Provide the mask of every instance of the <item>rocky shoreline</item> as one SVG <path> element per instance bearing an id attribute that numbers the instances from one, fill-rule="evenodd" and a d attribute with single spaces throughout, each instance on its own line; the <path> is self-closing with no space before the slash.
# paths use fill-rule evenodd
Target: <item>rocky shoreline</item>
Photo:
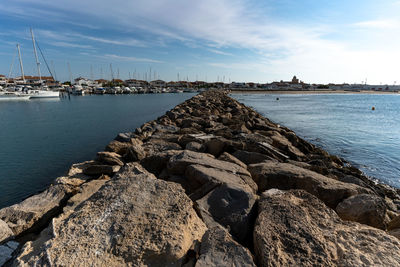
<path id="1" fill-rule="evenodd" d="M 209 91 L 198 95 L 177 106 L 156 120 L 144 124 L 133 133 L 121 133 L 93 160 L 73 165 L 66 176 L 60 177 L 46 190 L 19 203 L 0 210 L 0 265 L 11 266 L 213 266 L 400 266 L 400 190 L 370 180 L 343 160 L 299 138 L 290 130 L 273 123 L 250 108 L 229 97 L 225 92 Z"/>

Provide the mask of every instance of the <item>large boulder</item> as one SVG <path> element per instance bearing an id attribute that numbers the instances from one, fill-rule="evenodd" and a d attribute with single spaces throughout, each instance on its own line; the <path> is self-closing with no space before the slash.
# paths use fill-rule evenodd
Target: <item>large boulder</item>
<path id="1" fill-rule="evenodd" d="M 185 176 L 192 189 L 194 190 L 206 184 L 210 184 L 211 183 L 216 185 L 221 184 L 232 184 L 243 188 L 248 191 L 256 193 L 257 191 L 257 185 L 250 176 L 237 174 L 224 170 L 213 168 L 206 167 L 201 165 L 191 165 L 186 168 Z"/>
<path id="2" fill-rule="evenodd" d="M 226 230 L 219 226 L 217 226 L 208 230 L 203 237 L 200 251 L 200 255 L 196 263 L 195 267 L 210 267 L 233 266 L 251 267 L 255 267 L 252 256 L 249 250 L 237 243 Z"/>
<path id="3" fill-rule="evenodd" d="M 301 190 L 296 190 L 284 192 L 273 188 L 263 194 L 259 204 L 259 212 L 254 231 L 254 249 L 259 266 L 400 266 L 400 243 L 397 239 L 378 229 L 352 222 L 342 221 L 335 212 L 311 194 Z"/>
<path id="4" fill-rule="evenodd" d="M 226 152 L 224 152 L 217 158 L 220 160 L 227 161 L 238 165 L 244 168 L 245 169 L 247 169 L 247 165 L 243 162 L 241 161 L 236 157 Z"/>
<path id="5" fill-rule="evenodd" d="M 116 165 L 123 166 L 124 164 L 120 155 L 114 152 L 108 152 L 102 151 L 104 152 L 98 152 L 97 155 L 97 161 L 101 162 L 108 165 Z"/>
<path id="6" fill-rule="evenodd" d="M 51 186 L 41 193 L 30 197 L 20 203 L 4 208 L 0 210 L 0 219 L 6 222 L 7 224 L 16 236 L 28 230 L 32 228 L 39 228 L 48 223 L 48 220 L 54 216 L 64 204 L 70 195 L 67 188 L 61 184 Z"/>
<path id="7" fill-rule="evenodd" d="M 353 221 L 372 226 L 381 229 L 386 229 L 387 221 L 387 217 L 386 212 L 387 208 L 384 199 L 376 195 L 364 194 L 352 196 L 339 203 L 335 210 L 341 218 L 345 220 Z"/>
<path id="8" fill-rule="evenodd" d="M 325 204 L 334 209 L 343 200 L 351 196 L 363 193 L 373 193 L 368 189 L 364 188 L 354 184 L 345 183 L 332 179 L 317 173 L 291 164 L 271 161 L 258 164 L 250 165 L 248 169 L 251 173 L 253 178 L 257 184 L 260 192 L 273 188 L 276 188 L 284 190 L 295 189 L 302 189 L 316 196 L 324 202 Z"/>
<path id="9" fill-rule="evenodd" d="M 253 208 L 257 198 L 252 192 L 231 184 L 223 184 L 210 192 L 202 198 L 196 201 L 197 206 L 201 216 L 206 223 L 208 227 L 214 226 L 216 222 L 230 229 L 230 233 L 238 240 L 243 243 L 247 243 L 251 235 L 252 224 L 256 214 Z"/>
<path id="10" fill-rule="evenodd" d="M 7 224 L 7 223 L 2 220 L 0 220 L 0 244 L 5 241 L 6 241 L 11 238 L 12 238 L 14 234 Z"/>
<path id="11" fill-rule="evenodd" d="M 248 165 L 253 164 L 260 163 L 265 161 L 269 161 L 273 160 L 273 158 L 264 154 L 259 153 L 257 152 L 253 152 L 241 150 L 238 150 L 233 153 L 233 154 L 236 158 Z"/>
<path id="12" fill-rule="evenodd" d="M 186 168 L 190 165 L 195 165 L 195 164 L 223 170 L 233 173 L 237 173 L 237 174 L 250 176 L 250 174 L 247 170 L 240 166 L 236 164 L 230 162 L 218 160 L 211 155 L 210 154 L 194 152 L 195 151 L 184 150 L 184 151 L 170 158 L 167 166 L 170 173 L 177 174 L 181 174 L 185 173 Z"/>
<path id="13" fill-rule="evenodd" d="M 192 203 L 186 195 L 180 185 L 157 179 L 136 163 L 129 163 L 111 180 L 87 200 L 76 207 L 74 212 L 64 220 L 52 222 L 53 237 L 36 249 L 35 255 L 28 257 L 19 257 L 19 264 L 49 266 L 181 266 L 188 251 L 194 243 L 200 241 L 206 229 L 205 225 L 198 217 L 192 207 Z"/>

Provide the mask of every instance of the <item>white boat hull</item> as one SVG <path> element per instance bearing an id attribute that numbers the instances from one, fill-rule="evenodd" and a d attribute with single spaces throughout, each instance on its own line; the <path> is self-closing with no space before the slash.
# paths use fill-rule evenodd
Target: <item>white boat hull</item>
<path id="1" fill-rule="evenodd" d="M 32 99 L 43 98 L 59 98 L 59 92 L 57 91 L 47 91 L 39 90 L 38 92 L 34 92 L 31 96 L 30 98 Z"/>
<path id="2" fill-rule="evenodd" d="M 7 95 L 0 95 L 0 101 L 16 101 L 14 100 L 20 101 L 25 100 L 29 100 L 30 96 L 31 95 L 13 95 L 15 96 Z"/>

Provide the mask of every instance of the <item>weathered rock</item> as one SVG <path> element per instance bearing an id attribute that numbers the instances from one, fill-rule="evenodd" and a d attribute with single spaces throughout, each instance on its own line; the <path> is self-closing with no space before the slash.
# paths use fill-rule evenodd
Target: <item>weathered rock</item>
<path id="1" fill-rule="evenodd" d="M 114 152 L 122 156 L 127 152 L 127 150 L 132 144 L 128 142 L 122 142 L 114 140 L 113 140 L 106 146 L 105 150 L 110 152 Z"/>
<path id="2" fill-rule="evenodd" d="M 0 244 L 8 240 L 13 237 L 14 234 L 13 234 L 12 230 L 8 227 L 7 223 L 2 220 L 0 220 Z"/>
<path id="3" fill-rule="evenodd" d="M 323 201 L 325 204 L 334 209 L 343 200 L 351 196 L 364 193 L 372 193 L 370 190 L 353 184 L 349 184 L 341 182 L 303 168 L 286 163 L 282 163 L 270 161 L 263 163 L 251 165 L 248 168 L 251 173 L 253 178 L 257 184 L 260 192 L 273 188 L 276 188 L 284 190 L 295 189 L 302 189 L 314 195 Z"/>
<path id="4" fill-rule="evenodd" d="M 224 150 L 226 147 L 226 142 L 222 139 L 224 138 L 213 138 L 205 143 L 206 151 L 206 152 L 211 154 L 217 157 L 224 152 Z"/>
<path id="5" fill-rule="evenodd" d="M 233 163 L 238 165 L 245 169 L 247 169 L 247 165 L 243 162 L 241 161 L 236 157 L 226 152 L 225 152 L 219 156 L 218 159 L 221 160 Z"/>
<path id="6" fill-rule="evenodd" d="M 353 221 L 372 226 L 381 229 L 386 229 L 386 223 L 387 225 L 386 216 L 386 205 L 384 201 L 381 197 L 375 195 L 365 194 L 360 194 L 358 195 L 352 196 L 339 203 L 336 208 L 336 211 L 341 218 L 345 220 Z"/>
<path id="7" fill-rule="evenodd" d="M 125 154 L 123 155 L 123 159 L 127 162 L 132 162 L 139 161 L 146 157 L 146 153 L 141 145 L 132 145 L 128 147 Z"/>
<path id="8" fill-rule="evenodd" d="M 78 178 L 71 177 L 67 177 L 63 176 L 64 177 L 60 177 L 56 178 L 55 183 L 56 184 L 60 184 L 68 186 L 74 188 L 78 187 L 84 183 L 85 183 L 86 179 L 85 180 Z"/>
<path id="9" fill-rule="evenodd" d="M 90 176 L 99 176 L 103 174 L 112 176 L 114 173 L 118 172 L 121 167 L 122 166 L 116 165 L 113 166 L 109 165 L 90 165 L 83 169 L 83 173 Z"/>
<path id="10" fill-rule="evenodd" d="M 388 231 L 388 235 L 389 234 L 397 238 L 398 239 L 400 239 L 400 228 L 398 228 Z"/>
<path id="11" fill-rule="evenodd" d="M 201 199 L 197 200 L 196 203 L 201 216 L 206 223 L 208 227 L 215 226 L 215 222 L 229 228 L 232 235 L 237 238 L 240 242 L 247 243 L 249 236 L 251 236 L 252 223 L 256 214 L 253 208 L 257 198 L 251 191 L 247 191 L 240 187 L 230 184 L 222 184 L 222 185 L 214 189 Z"/>
<path id="12" fill-rule="evenodd" d="M 183 151 L 179 150 L 168 150 L 163 152 L 155 153 L 141 160 L 141 165 L 146 168 L 146 170 L 158 176 L 162 171 L 162 170 L 166 168 L 168 162 L 171 157 L 181 153 Z"/>
<path id="13" fill-rule="evenodd" d="M 134 133 L 119 133 L 115 138 L 116 141 L 123 142 L 130 142 L 131 138 L 134 138 Z"/>
<path id="14" fill-rule="evenodd" d="M 233 153 L 233 156 L 248 165 L 253 164 L 260 163 L 266 161 L 270 161 L 274 159 L 271 157 L 260 153 L 254 152 L 245 151 L 241 150 L 238 150 Z"/>
<path id="15" fill-rule="evenodd" d="M 50 266 L 180 266 L 187 252 L 194 242 L 201 240 L 206 228 L 193 209 L 191 201 L 184 193 L 180 185 L 157 179 L 136 163 L 128 163 L 115 178 L 111 180 L 87 200 L 78 206 L 70 216 L 61 222 L 53 223 L 54 236 L 40 247 L 35 254 L 28 257 L 19 257 L 23 262 L 18 264 Z"/>
<path id="16" fill-rule="evenodd" d="M 164 139 L 153 139 L 153 137 L 150 141 L 146 142 L 143 146 L 143 148 L 146 152 L 146 154 L 150 154 L 154 153 L 161 152 L 169 150 L 181 150 L 182 148 L 179 144 L 163 140 Z"/>
<path id="17" fill-rule="evenodd" d="M 217 226 L 208 230 L 203 237 L 201 245 L 200 256 L 196 263 L 195 267 L 211 267 L 234 266 L 240 266 L 247 267 L 256 266 L 253 261 L 253 259 L 249 250 L 237 243 L 226 230 L 219 226 Z"/>
<path id="18" fill-rule="evenodd" d="M 229 172 L 250 176 L 250 173 L 245 169 L 237 165 L 230 162 L 222 161 L 218 160 L 214 158 L 210 154 L 193 152 L 194 151 L 185 150 L 179 154 L 171 157 L 167 165 L 168 169 L 171 173 L 179 174 L 183 174 L 185 171 L 187 166 L 196 164 L 218 169 L 225 170 Z"/>
<path id="19" fill-rule="evenodd" d="M 185 147 L 186 150 L 189 150 L 197 152 L 203 152 L 205 151 L 205 147 L 201 144 L 197 142 L 192 141 L 192 142 L 187 143 Z"/>
<path id="20" fill-rule="evenodd" d="M 6 222 L 16 236 L 34 227 L 39 227 L 42 225 L 47 223 L 50 218 L 57 214 L 59 207 L 63 205 L 63 203 L 69 196 L 64 185 L 57 185 L 51 186 L 43 192 L 26 199 L 20 203 L 4 208 L 0 210 L 0 219 Z"/>
<path id="21" fill-rule="evenodd" d="M 120 155 L 114 152 L 99 152 L 98 151 L 96 160 L 105 164 L 110 165 L 116 165 L 123 166 L 124 164 L 122 160 L 121 161 L 122 157 Z"/>
<path id="22" fill-rule="evenodd" d="M 9 241 L 9 242 L 5 244 L 0 246 L 0 266 L 4 266 L 2 265 L 12 258 L 12 253 L 16 250 L 19 245 L 18 243 L 13 241 Z"/>
<path id="23" fill-rule="evenodd" d="M 400 243 L 397 239 L 378 229 L 351 222 L 342 221 L 334 211 L 330 209 L 315 197 L 305 191 L 299 190 L 284 192 L 274 189 L 264 193 L 259 204 L 259 212 L 254 231 L 254 248 L 257 260 L 259 266 L 400 266 Z"/>
<path id="24" fill-rule="evenodd" d="M 92 161 L 87 161 L 80 163 L 73 164 L 69 170 L 67 174 L 68 177 L 73 178 L 77 178 L 82 180 L 86 180 L 91 178 L 92 177 L 83 174 L 83 169 L 84 169 L 92 165 L 99 164 L 95 161 L 91 160 Z"/>
<path id="25" fill-rule="evenodd" d="M 390 230 L 397 229 L 395 228 L 400 228 L 400 215 L 398 215 L 389 222 L 388 225 L 387 229 Z"/>
<path id="26" fill-rule="evenodd" d="M 185 176 L 192 189 L 195 190 L 202 186 L 206 184 L 213 184 L 216 186 L 220 184 L 232 184 L 242 188 L 247 191 L 255 193 L 257 192 L 257 184 L 252 180 L 250 176 L 237 174 L 223 170 L 219 169 L 206 167 L 201 165 L 191 165 L 186 168 Z"/>

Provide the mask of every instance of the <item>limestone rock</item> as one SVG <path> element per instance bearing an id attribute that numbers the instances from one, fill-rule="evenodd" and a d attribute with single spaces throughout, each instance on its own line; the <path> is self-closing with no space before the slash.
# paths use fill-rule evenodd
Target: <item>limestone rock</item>
<path id="1" fill-rule="evenodd" d="M 125 154 L 123 155 L 123 159 L 127 162 L 132 162 L 139 161 L 146 157 L 146 153 L 141 145 L 132 145 L 128 147 Z"/>
<path id="2" fill-rule="evenodd" d="M 250 235 L 251 225 L 256 213 L 253 208 L 257 198 L 252 192 L 247 191 L 240 187 L 230 184 L 223 184 L 213 190 L 201 199 L 197 200 L 196 203 L 203 219 L 209 227 L 214 226 L 216 222 L 230 229 L 230 233 L 240 241 L 246 243 Z"/>
<path id="3" fill-rule="evenodd" d="M 64 185 L 57 185 L 51 186 L 43 192 L 26 199 L 20 203 L 4 208 L 0 210 L 0 219 L 6 222 L 16 236 L 33 227 L 36 226 L 47 223 L 50 218 L 56 214 L 58 209 L 69 196 Z"/>
<path id="4" fill-rule="evenodd" d="M 12 230 L 8 227 L 7 223 L 2 220 L 0 220 L 0 244 L 5 241 L 6 241 L 11 238 L 12 238 L 14 234 L 13 234 Z"/>
<path id="5" fill-rule="evenodd" d="M 106 146 L 105 150 L 110 152 L 114 152 L 122 156 L 127 152 L 127 150 L 131 145 L 131 143 L 127 142 L 122 142 L 114 140 L 113 140 Z"/>
<path id="6" fill-rule="evenodd" d="M 387 229 L 390 230 L 398 228 L 400 228 L 400 215 L 399 215 L 395 217 L 389 222 Z"/>
<path id="7" fill-rule="evenodd" d="M 248 165 L 253 164 L 260 163 L 266 161 L 270 161 L 274 159 L 271 157 L 260 153 L 254 152 L 245 151 L 241 150 L 238 150 L 233 153 L 233 154 L 236 158 Z"/>
<path id="8" fill-rule="evenodd" d="M 375 195 L 363 194 L 352 196 L 339 203 L 335 210 L 343 220 L 355 221 L 360 223 L 369 225 L 381 229 L 386 229 L 386 209 L 387 211 L 386 205 L 384 201 L 381 197 Z"/>
<path id="9" fill-rule="evenodd" d="M 343 221 L 330 209 L 315 197 L 304 191 L 300 190 L 286 191 L 273 190 L 264 193 L 259 204 L 259 212 L 254 231 L 254 249 L 259 266 L 400 266 L 400 243 L 397 239 L 378 229 L 356 223 Z"/>
<path id="10" fill-rule="evenodd" d="M 250 176 L 236 174 L 215 168 L 211 168 L 200 165 L 191 165 L 186 168 L 185 176 L 193 191 L 203 185 L 211 183 L 216 185 L 225 183 L 226 184 L 233 184 L 239 187 L 241 187 L 250 192 L 257 193 L 257 184 L 252 180 Z"/>
<path id="11" fill-rule="evenodd" d="M 156 175 L 159 175 L 162 171 L 162 170 L 166 168 L 168 162 L 171 157 L 179 154 L 183 151 L 179 150 L 167 150 L 167 151 L 155 153 L 148 156 L 140 161 L 141 165 L 144 167 L 150 172 Z"/>
<path id="12" fill-rule="evenodd" d="M 53 237 L 42 245 L 40 249 L 36 249 L 36 256 L 25 257 L 19 258 L 25 261 L 19 264 L 50 266 L 180 266 L 187 252 L 194 242 L 201 240 L 206 228 L 193 209 L 191 200 L 185 195 L 180 185 L 159 180 L 136 163 L 129 163 L 111 180 L 87 200 L 78 206 L 72 214 L 64 220 L 53 224 Z"/>
<path id="13" fill-rule="evenodd" d="M 83 173 L 90 176 L 98 176 L 103 175 L 103 174 L 112 176 L 114 173 L 118 172 L 121 167 L 122 166 L 116 165 L 113 166 L 109 165 L 91 165 L 83 169 Z"/>
<path id="14" fill-rule="evenodd" d="M 146 152 L 146 154 L 150 154 L 154 153 L 161 152 L 169 150 L 181 150 L 182 148 L 179 144 L 161 139 L 155 138 L 153 138 L 147 142 L 143 145 L 143 147 Z"/>
<path id="15" fill-rule="evenodd" d="M 247 169 L 247 165 L 241 161 L 236 157 L 226 152 L 225 152 L 219 156 L 218 159 L 221 160 L 230 162 L 238 165 L 245 169 Z"/>
<path id="16" fill-rule="evenodd" d="M 104 163 L 108 165 L 116 165 L 123 166 L 124 164 L 122 160 L 120 155 L 114 152 L 98 152 L 97 155 L 97 161 Z"/>
<path id="17" fill-rule="evenodd" d="M 302 189 L 314 195 L 323 201 L 325 204 L 334 209 L 343 200 L 351 196 L 363 193 L 372 193 L 370 190 L 353 184 L 349 184 L 338 181 L 306 169 L 286 163 L 272 162 L 273 161 L 248 166 L 253 178 L 258 185 L 259 191 L 264 191 L 271 188 L 276 188 L 284 190 L 293 189 Z"/>
<path id="18" fill-rule="evenodd" d="M 245 169 L 235 164 L 230 162 L 222 161 L 215 159 L 208 154 L 203 153 L 199 153 L 187 150 L 185 150 L 179 154 L 172 157 L 170 159 L 167 166 L 169 172 L 176 174 L 183 174 L 187 166 L 196 164 L 218 169 L 224 170 L 230 172 L 250 176 L 250 173 Z"/>
<path id="19" fill-rule="evenodd" d="M 197 152 L 204 152 L 205 149 L 203 145 L 200 143 L 193 141 L 188 143 L 187 143 L 185 147 L 186 150 L 189 150 Z"/>
<path id="20" fill-rule="evenodd" d="M 195 267 L 210 267 L 233 266 L 254 267 L 256 266 L 253 261 L 253 259 L 249 250 L 237 243 L 226 230 L 219 226 L 217 226 L 208 230 L 203 237 L 201 245 L 200 254 L 199 258 L 196 263 Z"/>

